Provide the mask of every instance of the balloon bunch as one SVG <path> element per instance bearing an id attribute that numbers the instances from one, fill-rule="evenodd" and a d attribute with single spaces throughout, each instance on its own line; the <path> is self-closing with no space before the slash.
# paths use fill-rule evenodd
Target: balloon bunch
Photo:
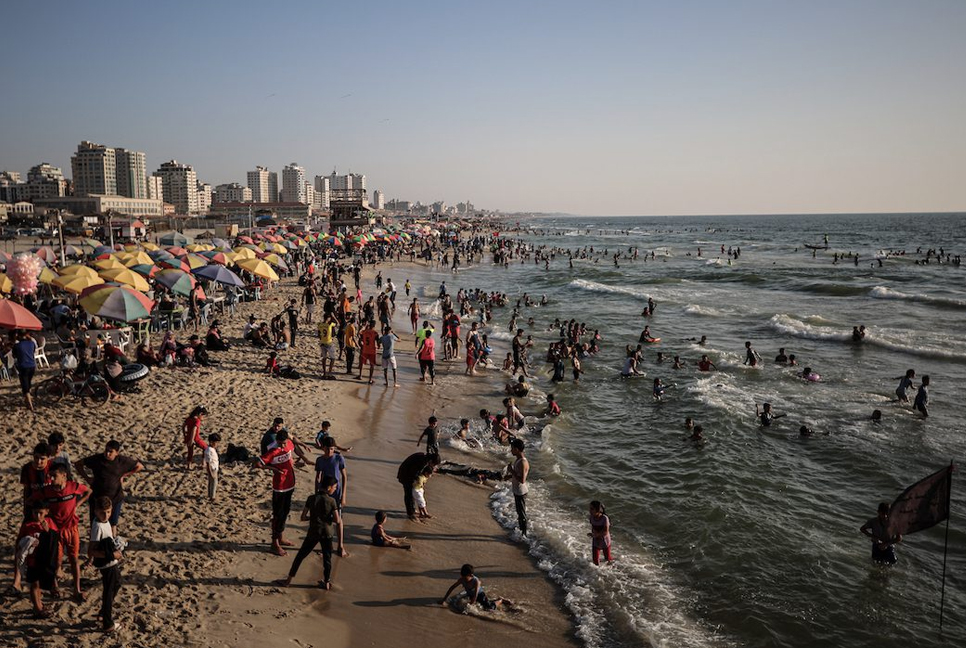
<path id="1" fill-rule="evenodd" d="M 33 254 L 22 253 L 15 256 L 7 264 L 7 275 L 13 285 L 13 294 L 22 295 L 31 294 L 37 291 L 39 275 L 44 266 L 40 258 Z"/>

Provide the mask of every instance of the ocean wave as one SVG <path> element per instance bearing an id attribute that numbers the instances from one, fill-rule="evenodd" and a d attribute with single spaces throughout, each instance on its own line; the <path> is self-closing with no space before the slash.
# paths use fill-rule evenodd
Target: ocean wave
<path id="1" fill-rule="evenodd" d="M 645 292 L 626 287 L 609 285 L 582 279 L 574 279 L 568 286 L 593 292 L 615 294 L 622 294 L 629 295 L 634 297 L 646 299 L 648 296 Z"/>
<path id="2" fill-rule="evenodd" d="M 494 517 L 517 541 L 526 541 L 539 567 L 566 591 L 565 603 L 575 617 L 577 637 L 589 648 L 626 644 L 699 647 L 726 645 L 726 639 L 712 633 L 686 614 L 690 604 L 665 570 L 630 540 L 622 545 L 620 535 L 615 538 L 614 550 L 620 557 L 605 568 L 594 567 L 590 559 L 590 544 L 586 535 L 588 527 L 586 513 L 563 508 L 551 500 L 544 485 L 538 481 L 531 483 L 528 499 L 531 529 L 526 539 L 517 531 L 513 494 L 507 486 L 501 487 L 490 499 Z M 607 616 L 619 613 L 627 622 L 615 625 Z"/>
<path id="3" fill-rule="evenodd" d="M 717 309 L 710 307 L 693 304 L 689 304 L 683 309 L 685 314 L 709 317 L 719 317 L 727 314 L 719 309 Z"/>
<path id="4" fill-rule="evenodd" d="M 775 331 L 796 337 L 815 340 L 851 341 L 851 331 L 824 326 L 811 325 L 788 314 L 781 313 L 770 317 L 769 326 Z"/>
<path id="5" fill-rule="evenodd" d="M 932 304 L 937 306 L 960 309 L 966 307 L 966 300 L 962 300 L 951 298 L 939 297 L 923 294 L 912 294 L 906 293 L 883 286 L 876 286 L 869 291 L 869 295 L 874 298 L 881 299 L 902 300 Z"/>
<path id="6" fill-rule="evenodd" d="M 795 290 L 817 294 L 833 296 L 856 296 L 865 294 L 868 290 L 867 287 L 832 283 L 814 282 L 795 287 Z"/>

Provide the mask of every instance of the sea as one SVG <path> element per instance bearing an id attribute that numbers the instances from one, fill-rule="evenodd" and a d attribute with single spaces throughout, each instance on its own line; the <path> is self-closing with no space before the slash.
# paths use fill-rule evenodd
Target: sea
<path id="1" fill-rule="evenodd" d="M 492 498 L 493 515 L 563 590 L 581 642 L 590 648 L 629 647 L 965 646 L 966 636 L 966 483 L 958 473 L 953 480 L 951 521 L 906 537 L 898 546 L 899 563 L 887 569 L 873 564 L 861 525 L 913 483 L 962 458 L 966 412 L 966 267 L 925 260 L 927 248 L 955 255 L 966 252 L 966 214 L 831 215 L 667 217 L 547 217 L 520 221 L 521 231 L 499 235 L 547 249 L 586 250 L 589 258 L 569 261 L 559 250 L 548 267 L 515 257 L 507 267 L 494 265 L 491 257 L 458 273 L 434 272 L 453 294 L 460 287 L 507 292 L 511 306 L 494 309 L 494 320 L 486 330 L 499 365 L 509 348 L 511 307 L 525 293 L 548 304 L 521 309 L 519 323 L 537 342 L 531 357 L 535 388 L 521 408 L 535 414 L 552 391 L 564 411 L 556 420 L 527 417 L 531 480 L 529 537 L 519 536 L 510 491 L 501 487 Z M 552 384 L 544 357 L 557 332 L 547 330 L 555 318 L 583 322 L 602 336 L 600 353 L 585 361 L 582 380 Z M 612 525 L 614 563 L 596 568 L 590 561 L 588 503 L 601 500 Z M 895 388 L 907 368 L 931 377 L 928 420 L 896 402 Z M 661 343 L 645 345 L 641 379 L 620 379 L 626 344 L 635 345 L 645 324 Z M 767 402 L 783 417 L 763 429 L 755 417 L 755 405 Z M 707 442 L 698 447 L 686 439 L 685 417 L 702 426 Z M 764 360 L 757 369 L 744 365 L 744 342 L 751 341 Z M 497 368 L 482 372 L 496 392 L 510 377 Z M 773 363 L 780 347 L 798 358 L 798 368 Z M 669 386 L 663 402 L 653 400 L 651 387 L 656 376 Z M 700 373 L 694 363 L 706 352 L 719 370 Z M 506 450 L 489 443 L 483 452 L 503 461 Z M 868 332 L 863 342 L 854 344 L 850 333 L 861 324 Z M 943 631 L 938 630 L 944 568 L 945 584 Z M 806 365 L 821 376 L 814 382 L 799 377 Z M 657 304 L 652 317 L 641 317 L 648 297 Z M 638 260 L 611 257 L 638 248 Z M 421 288 L 422 297 L 436 297 L 434 285 Z M 814 430 L 811 438 L 799 436 L 802 424 Z M 479 405 L 498 411 L 500 398 Z M 881 424 L 870 421 L 874 409 L 882 410 Z M 674 370 L 675 354 L 688 365 Z M 692 341 L 706 335 L 705 347 Z"/>

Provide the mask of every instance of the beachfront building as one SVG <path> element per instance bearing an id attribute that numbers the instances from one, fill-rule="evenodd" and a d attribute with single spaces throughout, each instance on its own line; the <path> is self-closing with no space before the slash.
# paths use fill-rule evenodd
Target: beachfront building
<path id="1" fill-rule="evenodd" d="M 296 202 L 308 204 L 305 198 L 305 169 L 294 162 L 284 168 L 282 175 L 283 183 L 281 197 L 281 202 Z"/>
<path id="2" fill-rule="evenodd" d="M 74 183 L 74 195 L 84 197 L 94 194 L 103 195 L 117 195 L 117 171 L 115 149 L 87 141 L 83 141 L 78 145 L 76 153 L 71 157 L 72 178 Z"/>
<path id="3" fill-rule="evenodd" d="M 152 175 L 147 178 L 147 198 L 162 201 L 163 199 L 163 180 L 160 176 Z"/>
<path id="4" fill-rule="evenodd" d="M 251 171 L 247 172 L 247 185 L 252 191 L 252 201 L 260 203 L 273 203 L 278 201 L 278 180 L 277 173 L 269 171 L 266 167 L 257 166 L 255 171 Z"/>
<path id="5" fill-rule="evenodd" d="M 383 193 L 379 190 L 375 190 L 373 193 L 373 197 L 372 204 L 373 208 L 377 210 L 381 210 L 385 208 L 385 198 Z"/>
<path id="6" fill-rule="evenodd" d="M 162 178 L 163 184 L 162 188 L 164 202 L 174 204 L 177 214 L 193 215 L 199 213 L 198 200 L 198 183 L 196 173 L 190 165 L 179 164 L 175 159 L 161 165 L 155 174 Z"/>
<path id="7" fill-rule="evenodd" d="M 328 176 L 315 176 L 314 183 L 315 187 L 316 201 L 318 205 L 318 209 L 325 211 L 329 210 L 329 206 L 331 195 L 331 184 Z"/>
<path id="8" fill-rule="evenodd" d="M 266 216 L 270 217 L 278 221 L 282 220 L 308 222 L 311 216 L 311 206 L 300 202 L 284 202 L 264 203 L 252 201 L 248 202 L 213 202 L 209 211 L 209 217 L 215 216 L 222 217 L 247 225 L 250 218 L 255 221 Z"/>
<path id="9" fill-rule="evenodd" d="M 253 192 L 251 188 L 237 183 L 218 184 L 215 188 L 213 198 L 213 202 L 227 203 L 234 202 L 253 202 Z"/>
<path id="10" fill-rule="evenodd" d="M 115 148 L 115 154 L 117 195 L 140 199 L 149 198 L 147 188 L 146 153 L 138 151 L 129 151 L 123 148 Z"/>
<path id="11" fill-rule="evenodd" d="M 208 213 L 213 200 L 213 189 L 211 185 L 207 183 L 198 182 L 197 189 L 198 213 L 203 215 Z"/>
<path id="12" fill-rule="evenodd" d="M 86 196 L 67 196 L 52 198 L 36 199 L 35 204 L 39 207 L 54 209 L 65 210 L 73 214 L 83 215 L 88 214 L 103 214 L 109 211 L 139 218 L 161 217 L 163 213 L 163 206 L 162 201 L 144 198 L 133 198 L 117 195 L 101 195 L 94 194 Z"/>
<path id="13" fill-rule="evenodd" d="M 11 203 L 22 201 L 31 201 L 35 199 L 64 196 L 67 192 L 67 183 L 60 168 L 51 165 L 46 163 L 42 163 L 31 168 L 28 172 L 26 182 L 20 182 L 20 173 L 12 172 L 4 172 L 0 177 L 0 200 Z"/>

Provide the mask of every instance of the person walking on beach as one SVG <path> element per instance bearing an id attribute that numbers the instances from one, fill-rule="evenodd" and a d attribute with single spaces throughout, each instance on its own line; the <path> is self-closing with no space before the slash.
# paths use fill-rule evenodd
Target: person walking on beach
<path id="1" fill-rule="evenodd" d="M 346 374 L 351 376 L 353 372 L 353 363 L 355 358 L 355 354 L 358 347 L 356 328 L 354 322 L 356 317 L 351 313 L 346 314 L 346 321 L 343 333 L 344 346 L 346 365 L 347 369 Z"/>
<path id="2" fill-rule="evenodd" d="M 280 556 L 287 555 L 283 547 L 292 545 L 284 537 L 284 530 L 291 507 L 291 502 L 296 483 L 293 459 L 295 448 L 288 436 L 288 431 L 283 428 L 276 433 L 274 442 L 262 456 L 254 459 L 254 465 L 259 468 L 272 470 L 272 515 L 271 519 L 272 537 L 272 552 Z"/>
<path id="3" fill-rule="evenodd" d="M 332 314 L 326 313 L 322 321 L 318 326 L 323 375 L 322 379 L 334 380 L 334 365 L 337 355 L 334 340 L 338 326 Z"/>
<path id="4" fill-rule="evenodd" d="M 298 329 L 298 324 L 299 310 L 297 306 L 298 303 L 296 299 L 291 299 L 284 312 L 288 316 L 290 339 L 290 348 L 296 348 L 296 337 Z"/>
<path id="5" fill-rule="evenodd" d="M 300 519 L 309 521 L 308 531 L 298 551 L 286 578 L 278 583 L 284 587 L 290 586 L 302 563 L 317 545 L 320 545 L 323 562 L 323 578 L 318 584 L 319 588 L 327 590 L 331 588 L 332 555 L 334 550 L 333 541 L 338 538 L 338 554 L 343 558 L 349 556 L 344 547 L 344 529 L 342 519 L 334 495 L 338 486 L 335 478 L 326 475 L 321 484 L 321 489 L 307 498 Z"/>
<path id="6" fill-rule="evenodd" d="M 397 362 L 394 353 L 394 345 L 400 338 L 396 336 L 391 327 L 387 325 L 383 329 L 383 334 L 379 341 L 382 351 L 382 365 L 384 374 L 385 384 L 388 388 L 389 383 L 388 378 L 390 368 L 392 369 L 393 381 L 393 386 L 398 388 L 397 375 Z"/>
<path id="7" fill-rule="evenodd" d="M 594 565 L 599 565 L 600 553 L 603 552 L 606 561 L 611 563 L 611 549 L 610 524 L 609 519 L 605 512 L 605 508 L 601 502 L 595 500 L 590 503 L 589 510 L 589 519 L 591 527 L 591 531 L 588 535 L 592 537 L 592 559 Z"/>
<path id="8" fill-rule="evenodd" d="M 418 300 L 417 298 L 413 298 L 413 300 L 408 309 L 408 314 L 409 314 L 412 327 L 412 331 L 414 335 L 417 333 L 417 325 L 420 313 L 419 309 Z M 407 289 L 407 297 L 408 295 L 408 287 Z"/>
<path id="9" fill-rule="evenodd" d="M 55 524 L 59 533 L 60 554 L 66 554 L 70 564 L 73 580 L 75 600 L 82 602 L 84 597 L 81 587 L 81 574 L 79 558 L 80 545 L 79 520 L 76 513 L 77 507 L 83 505 L 90 496 L 90 488 L 69 479 L 66 465 L 59 463 L 52 466 L 51 471 L 53 481 L 33 494 L 32 501 L 35 505 L 40 502 L 50 510 L 48 514 Z"/>
<path id="10" fill-rule="evenodd" d="M 364 327 L 359 337 L 361 342 L 361 354 L 357 379 L 361 380 L 364 366 L 369 365 L 368 384 L 373 384 L 373 374 L 376 361 L 376 351 L 377 341 L 379 337 L 372 319 L 365 322 Z"/>
<path id="11" fill-rule="evenodd" d="M 37 345 L 28 331 L 20 331 L 17 336 L 17 340 L 11 351 L 17 371 L 25 404 L 30 411 L 34 411 L 31 393 L 32 382 L 36 369 L 35 353 Z"/>
<path id="12" fill-rule="evenodd" d="M 214 501 L 217 489 L 219 469 L 219 457 L 217 448 L 221 440 L 220 434 L 214 433 L 209 435 L 208 440 L 208 446 L 205 448 L 203 456 L 203 464 L 205 468 L 207 479 L 207 485 L 209 501 Z"/>
<path id="13" fill-rule="evenodd" d="M 400 465 L 397 471 L 397 480 L 402 486 L 404 490 L 404 503 L 407 515 L 413 521 L 417 520 L 413 496 L 413 486 L 416 480 L 427 466 L 436 466 L 440 463 L 438 455 L 428 455 L 419 451 L 407 457 Z"/>
<path id="14" fill-rule="evenodd" d="M 347 472 L 344 457 L 336 451 L 335 438 L 328 436 L 322 439 L 322 456 L 317 458 L 315 463 L 316 477 L 316 490 L 321 491 L 326 477 L 331 477 L 336 480 L 337 486 L 334 495 L 337 505 L 340 510 L 344 507 L 347 491 Z"/>
<path id="15" fill-rule="evenodd" d="M 104 497 L 110 498 L 111 503 L 109 520 L 112 528 L 112 532 L 116 535 L 122 508 L 126 494 L 124 490 L 124 479 L 143 470 L 143 464 L 136 459 L 120 455 L 121 443 L 113 439 L 107 442 L 104 453 L 92 455 L 75 462 L 74 468 L 84 481 L 91 486 L 90 508 L 91 520 L 95 517 L 98 499 Z"/>
<path id="16" fill-rule="evenodd" d="M 428 418 L 428 425 L 417 440 L 416 445 L 418 446 L 424 437 L 426 438 L 426 454 L 439 456 L 438 423 L 438 418 L 434 415 Z"/>
<path id="17" fill-rule="evenodd" d="M 208 447 L 206 442 L 202 439 L 201 432 L 201 424 L 203 419 L 208 413 L 206 407 L 198 405 L 193 409 L 185 420 L 182 427 L 183 440 L 186 447 L 186 469 L 191 470 L 195 446 L 204 452 Z"/>
<path id="18" fill-rule="evenodd" d="M 435 341 L 432 336 L 432 329 L 423 329 L 425 335 L 418 347 L 415 355 L 419 363 L 421 376 L 420 381 L 425 383 L 427 371 L 429 374 L 431 385 L 435 385 Z"/>
<path id="19" fill-rule="evenodd" d="M 528 528 L 528 520 L 526 506 L 526 496 L 528 492 L 529 461 L 525 456 L 525 442 L 521 439 L 515 438 L 510 442 L 512 456 L 516 459 L 509 467 L 512 479 L 512 489 L 519 527 L 522 534 L 526 537 Z"/>
<path id="20" fill-rule="evenodd" d="M 110 497 L 100 497 L 92 501 L 95 518 L 92 522 L 90 540 L 88 547 L 88 557 L 101 574 L 102 582 L 102 601 L 99 615 L 101 619 L 103 632 L 110 634 L 116 632 L 119 626 L 113 619 L 114 601 L 122 585 L 120 565 L 123 549 L 118 546 L 116 530 L 109 521 L 114 517 Z"/>

